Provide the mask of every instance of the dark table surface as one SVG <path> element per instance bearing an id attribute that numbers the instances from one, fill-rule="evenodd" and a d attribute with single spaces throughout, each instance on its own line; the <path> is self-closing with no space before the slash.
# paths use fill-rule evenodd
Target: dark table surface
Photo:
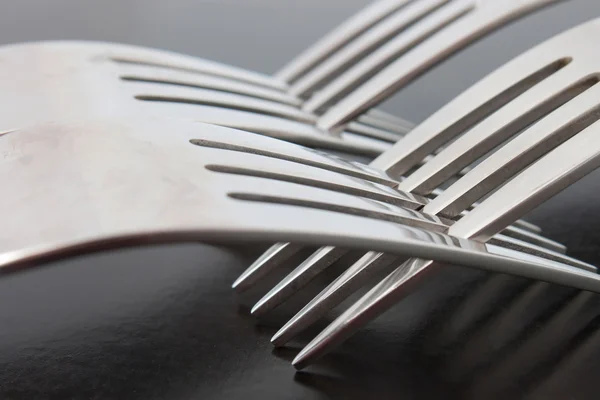
<path id="1" fill-rule="evenodd" d="M 0 281 L 0 399 L 293 399 L 482 398 L 597 399 L 596 379 L 600 374 L 600 296 L 503 276 L 491 276 L 458 267 L 446 268 L 420 291 L 374 322 L 317 365 L 296 374 L 289 361 L 316 331 L 309 332 L 289 347 L 274 351 L 268 341 L 282 321 L 301 305 L 301 297 L 259 322 L 249 316 L 248 309 L 263 288 L 242 297 L 234 295 L 229 286 L 260 248 L 223 248 L 196 243 L 121 250 L 68 259 L 31 273 L 16 275 Z M 335 25 L 364 5 L 367 0 L 106 0 L 102 1 L 60 0 L 20 0 L 0 4 L 0 44 L 49 39 L 85 39 L 122 42 L 171 49 L 269 73 Z M 439 66 L 382 107 L 418 122 L 485 74 L 531 46 L 567 28 L 600 15 L 600 1 L 576 0 L 557 5 L 512 25 Z M 532 213 L 529 220 L 542 226 L 546 235 L 569 246 L 569 254 L 600 266 L 600 173 L 591 174 Z M 318 282 L 298 297 L 306 296 L 318 288 Z"/>

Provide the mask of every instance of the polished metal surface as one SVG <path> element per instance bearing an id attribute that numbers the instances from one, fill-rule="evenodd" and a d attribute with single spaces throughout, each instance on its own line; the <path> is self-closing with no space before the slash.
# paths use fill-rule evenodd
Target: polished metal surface
<path id="1" fill-rule="evenodd" d="M 600 167 L 600 148 L 597 137 L 600 123 L 597 121 L 535 163 L 509 182 L 467 216 L 448 229 L 448 233 L 480 240 L 488 239 L 491 233 L 514 215 L 531 210 L 541 201 L 547 199 L 594 169 Z M 347 310 L 322 332 L 298 354 L 294 362 L 296 368 L 302 368 L 326 352 L 356 330 L 363 324 L 382 313 L 395 303 L 409 294 L 423 277 L 427 275 L 427 270 L 444 267 L 434 261 L 415 258 L 405 262 Z"/>
<path id="2" fill-rule="evenodd" d="M 575 114 L 597 94 L 594 75 L 598 68 L 595 56 L 589 52 L 589 37 L 593 37 L 597 28 L 595 23 L 590 23 L 548 41 L 497 70 L 458 97 L 417 127 L 390 150 L 373 161 L 372 165 L 383 169 L 396 178 L 416 167 L 427 155 L 435 153 L 448 142 L 456 140 L 399 184 L 398 189 L 427 195 L 454 175 L 546 114 L 550 114 L 545 120 L 497 151 L 481 165 L 449 188 L 449 193 L 439 191 L 435 200 L 424 207 L 422 211 L 433 214 L 443 211 L 442 215 L 455 216 L 515 174 L 553 146 L 577 132 L 579 119 L 572 121 L 564 118 L 563 111 L 551 113 L 553 109 L 569 100 L 573 100 L 566 109 Z M 248 283 L 238 280 L 236 287 L 247 287 L 255 280 L 245 273 Z M 455 208 L 451 214 L 447 208 L 449 198 L 455 202 Z M 554 130 L 556 123 L 563 127 Z"/>
<path id="3" fill-rule="evenodd" d="M 139 94 L 146 82 L 127 76 L 119 81 L 119 66 L 139 63 L 114 54 L 116 48 L 132 53 L 132 48 L 98 44 L 52 43 L 3 48 L 6 71 L 12 71 L 2 81 L 3 93 L 2 128 L 4 181 L 11 182 L 12 192 L 2 200 L 8 224 L 21 227 L 1 237 L 3 273 L 8 273 L 57 256 L 126 244 L 180 240 L 246 241 L 289 240 L 300 243 L 329 244 L 322 254 L 336 261 L 337 246 L 387 252 L 404 257 L 419 257 L 532 278 L 588 290 L 597 290 L 594 268 L 561 255 L 561 246 L 539 237 L 534 243 L 538 250 L 514 237 L 507 241 L 518 251 L 477 242 L 502 230 L 527 210 L 596 166 L 595 147 L 567 169 L 548 176 L 548 189 L 515 197 L 515 203 L 470 225 L 476 210 L 495 199 L 495 194 L 453 225 L 440 217 L 411 209 L 437 203 L 403 190 L 411 183 L 410 178 L 398 183 L 384 173 L 317 153 L 290 147 L 279 148 L 280 143 L 250 135 L 221 129 L 215 134 L 190 114 L 174 112 L 179 107 L 231 108 L 221 115 L 232 119 L 239 113 L 314 122 L 314 117 L 291 106 L 278 103 L 274 108 L 266 100 L 246 99 L 196 88 L 207 96 L 192 98 L 188 87 L 173 87 L 149 94 Z M 297 366 L 305 365 L 351 332 L 344 323 L 332 325 L 298 356 Z M 406 279 L 393 277 L 391 286 L 354 309 L 358 321 L 367 319 L 384 310 Z M 585 128 L 595 122 L 591 108 L 587 118 L 567 113 L 568 121 L 555 146 L 579 132 L 569 127 Z M 586 94 L 592 83 L 555 106 L 543 109 L 540 118 L 560 107 L 558 113 Z M 125 199 L 135 198 L 135 193 L 143 193 L 147 203 L 132 212 Z M 23 220 L 41 220 L 50 208 L 54 214 L 34 232 Z M 500 184 L 546 153 L 542 152 L 513 168 Z M 417 274 L 434 264 L 418 260 L 410 264 Z M 25 198 L 36 212 L 16 211 Z M 365 224 L 366 219 L 393 227 L 387 230 Z M 181 144 L 168 135 L 167 131 L 183 132 Z M 170 103 L 173 112 L 163 117 L 162 103 Z M 51 193 L 56 185 L 69 186 L 65 193 Z M 299 170 L 285 163 L 298 161 L 306 166 Z M 386 257 L 376 258 L 372 252 L 366 266 Z M 447 154 L 445 149 L 431 160 L 443 159 Z M 494 236 L 492 243 L 503 243 L 503 237 Z M 519 119 L 522 128 L 534 121 Z M 437 185 L 416 193 L 429 194 Z M 197 160 L 183 145 L 195 149 Z M 194 178 L 188 178 L 183 171 L 194 171 Z M 293 246 L 279 246 L 293 254 Z M 58 178 L 47 179 L 42 175 L 50 173 Z M 166 208 L 165 203 L 175 204 L 177 209 Z M 34 70 L 24 70 L 23 65 L 35 66 Z M 522 236 L 536 236 L 513 229 Z M 345 168 L 347 177 L 336 175 Z M 73 215 L 78 215 L 76 223 L 69 222 Z M 265 258 L 276 259 L 277 251 Z M 446 237 L 454 227 L 458 233 Z M 273 221 L 260 220 L 267 214 Z M 337 215 L 332 220 L 320 215 Z M 361 175 L 366 182 L 355 181 Z M 194 205 L 203 209 L 190 211 Z"/>
<path id="4" fill-rule="evenodd" d="M 382 0 L 374 2 L 346 21 L 303 52 L 276 73 L 276 77 L 282 81 L 293 82 L 305 74 L 312 69 L 323 60 L 343 47 L 352 40 L 365 32 L 381 21 L 407 4 L 411 0 Z"/>
<path id="5" fill-rule="evenodd" d="M 431 143 L 439 146 L 463 130 L 479 123 L 399 184 L 398 188 L 426 195 L 453 175 L 517 133 L 522 133 L 499 149 L 425 206 L 422 211 L 432 214 L 444 211 L 441 216 L 456 216 L 476 201 L 509 181 L 504 187 L 450 227 L 449 231 L 460 237 L 473 237 L 469 229 L 478 229 L 476 239 L 486 241 L 528 210 L 581 176 L 577 157 L 564 171 L 549 168 L 543 171 L 560 179 L 550 182 L 546 194 L 530 189 L 538 184 L 535 179 L 537 171 L 532 167 L 518 176 L 530 175 L 529 182 L 515 179 L 522 186 L 514 186 L 512 177 L 548 152 L 544 159 L 549 164 L 576 151 L 575 138 L 583 145 L 586 130 L 592 130 L 597 120 L 597 60 L 589 50 L 598 31 L 598 21 L 593 21 L 554 38 L 503 67 L 475 86 L 423 124 L 424 128 L 418 127 L 394 147 L 404 152 L 403 141 L 420 141 L 419 131 L 429 132 Z M 274 336 L 273 343 L 281 345 L 311 324 L 361 286 L 365 278 L 389 266 L 396 258 L 369 252 L 312 301 Z M 257 303 L 252 311 L 258 316 L 280 304 L 347 252 L 327 246 L 319 250 L 279 283 Z M 300 367 L 327 349 L 350 330 L 337 326 L 338 331 L 325 331 L 297 358 Z M 234 287 L 244 290 L 256 282 L 248 271 L 234 283 Z M 340 317 L 340 326 L 365 313 L 364 321 L 376 315 L 362 310 Z M 393 149 L 373 163 L 396 167 Z M 582 154 L 582 172 L 595 167 L 592 155 Z M 523 78 L 517 75 L 516 83 L 509 84 L 509 75 L 526 65 Z M 401 172 L 408 170 L 427 153 L 423 152 L 412 159 Z M 472 110 L 463 115 L 447 112 L 452 109 Z M 448 198 L 454 199 L 453 213 L 447 212 Z M 544 65 L 554 65 L 543 74 L 535 74 L 535 70 L 544 70 Z M 253 273 L 259 270 L 260 261 L 249 268 Z M 440 131 L 431 130 L 432 121 L 436 121 Z M 486 228 L 478 228 L 486 218 L 489 222 Z M 430 264 L 418 263 L 420 269 L 428 268 Z M 501 107 L 495 112 L 489 109 L 494 104 Z M 501 93 L 497 96 L 490 88 L 495 89 Z M 429 153 L 436 148 L 430 143 Z M 492 133 L 500 137 L 492 141 Z M 453 168 L 450 174 L 443 169 Z M 557 150 L 550 151 L 565 141 Z M 269 269 L 277 266 L 270 262 Z M 485 92 L 486 96 L 473 96 Z M 480 183 L 487 178 L 486 186 Z"/>
<path id="6" fill-rule="evenodd" d="M 399 398 L 490 399 L 595 399 L 600 343 L 598 332 L 599 295 L 544 283 L 546 290 L 529 290 L 538 285 L 528 280 L 456 266 L 442 268 L 421 288 L 306 370 L 296 374 L 290 363 L 299 350 L 344 309 L 339 307 L 283 348 L 272 349 L 269 338 L 351 260 L 345 259 L 279 308 L 257 321 L 248 315 L 251 307 L 276 279 L 286 275 L 286 266 L 260 283 L 264 290 L 231 296 L 230 284 L 268 245 L 232 247 L 193 242 L 129 247 L 63 258 L 32 271 L 0 279 L 0 323 L 3 327 L 0 345 L 0 398 L 15 399 L 73 398 L 140 399 L 238 398 L 243 399 L 395 399 Z M 82 38 L 165 48 L 269 73 L 364 4 L 365 0 L 326 1 L 230 0 L 217 2 L 140 0 L 95 2 L 22 0 L 8 3 L 0 15 L 1 44 L 52 38 Z M 547 9 L 489 37 L 431 71 L 382 107 L 420 121 L 501 63 L 554 34 L 600 14 L 600 2 L 575 0 Z M 544 235 L 568 245 L 569 255 L 600 266 L 597 228 L 600 223 L 600 170 L 595 171 L 526 216 L 544 229 Z M 504 281 L 492 297 L 490 282 Z"/>
<path id="7" fill-rule="evenodd" d="M 536 257 L 525 257 L 516 252 L 508 257 L 482 243 L 406 226 L 400 214 L 383 212 L 381 206 L 375 202 L 342 193 L 280 181 L 273 181 L 212 171 L 205 167 L 229 159 L 233 161 L 261 157 L 264 163 L 283 164 L 290 161 L 273 159 L 258 154 L 233 152 L 200 144 L 202 140 L 231 142 L 270 150 L 327 165 L 336 163 L 328 158 L 288 144 L 230 129 L 190 122 L 154 118 L 146 114 L 120 114 L 120 104 L 115 101 L 112 118 L 73 118 L 72 122 L 66 122 L 71 111 L 56 112 L 56 120 L 14 130 L 1 136 L 2 160 L 0 169 L 3 182 L 9 182 L 12 189 L 1 198 L 2 219 L 11 229 L 2 231 L 0 238 L 2 272 L 7 274 L 40 265 L 41 261 L 80 252 L 129 244 L 189 240 L 208 240 L 212 242 L 267 241 L 283 237 L 299 243 L 329 243 L 348 247 L 367 248 L 414 256 L 431 256 L 441 261 L 454 262 L 495 271 L 509 271 L 531 277 L 593 290 L 600 290 L 600 279 L 596 274 L 552 263 Z M 106 109 L 97 111 L 106 117 Z"/>
<path id="8" fill-rule="evenodd" d="M 332 107 L 319 119 L 318 126 L 329 131 L 339 131 L 347 123 L 387 98 L 397 90 L 434 65 L 465 46 L 504 24 L 538 8 L 556 2 L 553 0 L 509 1 L 484 0 L 480 1 L 459 0 L 449 4 L 448 9 L 441 9 L 439 15 L 435 13 L 401 37 L 390 42 L 340 76 L 308 101 L 304 106 L 305 110 L 316 111 L 328 105 Z M 410 50 L 424 36 L 432 36 L 418 46 Z M 405 55 L 396 59 L 398 53 Z M 331 102 L 337 100 L 336 104 L 331 106 Z"/>
<path id="9" fill-rule="evenodd" d="M 209 61 L 163 52 L 131 47 L 102 45 L 111 53 L 110 58 L 122 67 L 120 78 L 133 90 L 138 90 L 138 99 L 161 104 L 155 108 L 169 115 L 193 115 L 201 121 L 247 130 L 309 146 L 329 149 L 372 158 L 381 153 L 406 133 L 413 126 L 380 111 L 370 110 L 354 119 L 346 130 L 341 126 L 323 128 L 330 114 L 317 119 L 321 113 L 340 99 L 340 89 L 346 94 L 393 60 L 401 67 L 410 63 L 411 54 L 423 46 L 428 47 L 431 57 L 409 66 L 414 69 L 424 70 L 430 65 L 432 56 L 439 62 L 483 35 L 512 20 L 559 0 L 502 0 L 500 7 L 473 0 L 378 0 L 357 14 L 292 61 L 279 73 L 272 77 Z M 451 45 L 452 51 L 435 44 L 436 37 L 443 35 L 445 43 Z M 417 74 L 404 78 L 404 85 L 408 84 Z M 461 26 L 453 31 L 445 32 L 456 23 Z M 327 107 L 319 99 L 327 96 Z M 333 97 L 325 94 L 333 90 L 337 93 Z M 343 89 L 338 88 L 341 81 L 345 81 Z M 311 98 L 312 93 L 318 90 L 317 94 Z M 351 74 L 352 82 L 347 81 Z"/>

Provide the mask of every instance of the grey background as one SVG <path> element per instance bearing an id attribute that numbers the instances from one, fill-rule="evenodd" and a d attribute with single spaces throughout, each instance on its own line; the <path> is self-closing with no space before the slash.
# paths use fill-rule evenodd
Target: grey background
<path id="1" fill-rule="evenodd" d="M 476 276 L 463 268 L 449 268 L 416 296 L 410 298 L 373 323 L 307 373 L 295 374 L 289 363 L 300 345 L 274 352 L 267 341 L 291 310 L 280 310 L 270 319 L 258 321 L 248 316 L 249 298 L 233 296 L 229 285 L 260 249 L 225 249 L 193 244 L 105 252 L 58 262 L 36 272 L 0 280 L 0 399 L 194 399 L 217 398 L 238 399 L 493 398 L 520 398 L 526 393 L 538 394 L 538 398 L 597 398 L 600 345 L 598 330 L 599 295 L 590 297 L 585 310 L 578 309 L 563 327 L 568 337 L 544 343 L 545 355 L 522 368 L 514 368 L 507 377 L 481 385 L 499 363 L 535 329 L 543 330 L 549 309 L 558 309 L 580 294 L 556 287 L 546 288 L 552 296 L 522 299 L 519 295 L 528 282 L 511 281 L 491 309 L 516 311 L 523 326 L 477 325 L 458 347 L 472 343 L 478 332 L 491 332 L 489 341 L 479 338 L 481 345 L 474 350 L 484 360 L 460 375 L 461 351 L 436 348 L 434 339 L 457 303 L 471 294 Z M 0 2 L 0 44 L 49 39 L 83 39 L 113 41 L 163 48 L 229 63 L 267 73 L 274 72 L 300 50 L 366 4 L 366 0 L 168 0 L 17 0 Z M 533 45 L 560 31 L 600 15 L 599 0 L 573 0 L 557 5 L 511 25 L 437 67 L 383 106 L 390 111 L 418 122 L 494 68 Z M 543 227 L 547 235 L 569 245 L 570 254 L 599 265 L 600 174 L 594 173 L 537 210 L 529 218 Z M 583 345 L 587 358 L 564 369 L 561 363 Z M 499 329 L 523 333 L 510 343 L 505 335 L 492 336 Z M 315 330 L 298 343 L 314 336 Z"/>

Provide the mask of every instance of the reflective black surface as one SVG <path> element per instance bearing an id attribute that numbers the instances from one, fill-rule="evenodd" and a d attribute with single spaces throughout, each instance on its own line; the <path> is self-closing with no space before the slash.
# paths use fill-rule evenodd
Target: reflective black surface
<path id="1" fill-rule="evenodd" d="M 296 374 L 289 363 L 300 347 L 316 333 L 315 329 L 287 348 L 274 351 L 268 341 L 277 328 L 322 282 L 317 282 L 267 319 L 257 321 L 248 315 L 249 307 L 262 291 L 239 297 L 228 286 L 261 249 L 228 249 L 196 244 L 130 249 L 75 258 L 32 273 L 13 276 L 0 281 L 0 399 L 203 399 L 208 398 L 247 399 L 482 398 L 597 399 L 596 378 L 600 373 L 600 297 L 552 286 L 501 276 L 494 276 L 449 266 L 420 290 L 307 371 Z M 0 42 L 5 43 L 41 39 L 74 38 L 120 41 L 172 49 L 272 73 L 292 55 L 364 4 L 363 0 L 326 1 L 238 0 L 206 1 L 180 0 L 166 2 L 155 0 L 87 2 L 72 0 L 22 0 L 0 5 Z M 440 66 L 385 105 L 386 109 L 418 121 L 492 69 L 532 45 L 579 22 L 600 16 L 600 3 L 594 0 L 573 0 L 522 20 Z M 569 254 L 600 266 L 600 174 L 595 172 L 534 212 L 529 219 L 543 227 L 546 235 L 569 246 Z"/>

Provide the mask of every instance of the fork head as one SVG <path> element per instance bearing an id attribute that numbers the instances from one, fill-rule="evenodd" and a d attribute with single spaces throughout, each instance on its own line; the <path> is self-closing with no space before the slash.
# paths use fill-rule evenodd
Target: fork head
<path id="1" fill-rule="evenodd" d="M 483 244 L 407 226 L 402 220 L 414 217 L 410 212 L 404 216 L 397 208 L 387 209 L 375 201 L 329 189 L 256 176 L 243 176 L 211 170 L 206 166 L 259 158 L 264 165 L 295 165 L 300 169 L 314 169 L 316 176 L 331 169 L 352 171 L 350 176 L 372 176 L 366 187 L 386 179 L 347 163 L 283 142 L 221 127 L 146 116 L 139 118 L 84 119 L 80 117 L 71 121 L 52 121 L 15 129 L 0 136 L 0 146 L 3 156 L 0 166 L 1 179 L 12 188 L 0 199 L 2 219 L 12 229 L 2 231 L 0 239 L 1 260 L 3 273 L 37 260 L 101 248 L 155 242 L 186 240 L 202 240 L 214 242 L 268 241 L 283 237 L 300 243 L 329 243 L 349 248 L 358 247 L 420 256 L 431 255 L 444 261 L 457 261 L 467 256 L 469 266 L 487 260 L 496 265 L 522 265 L 522 261 L 491 255 Z"/>

